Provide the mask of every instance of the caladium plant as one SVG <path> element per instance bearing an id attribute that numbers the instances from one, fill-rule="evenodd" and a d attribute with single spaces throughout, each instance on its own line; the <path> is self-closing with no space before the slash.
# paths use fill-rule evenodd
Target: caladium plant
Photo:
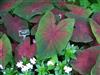
<path id="1" fill-rule="evenodd" d="M 37 53 L 39 57 L 44 58 L 42 57 L 47 57 L 57 52 L 59 53 L 62 49 L 64 49 L 66 45 L 70 39 L 71 38 L 74 26 L 74 19 L 69 19 L 71 18 L 61 20 L 58 24 L 59 25 L 56 25 L 56 21 L 53 13 L 51 12 L 47 12 L 41 19 L 39 23 L 38 29 L 36 33 L 37 50 Z"/>

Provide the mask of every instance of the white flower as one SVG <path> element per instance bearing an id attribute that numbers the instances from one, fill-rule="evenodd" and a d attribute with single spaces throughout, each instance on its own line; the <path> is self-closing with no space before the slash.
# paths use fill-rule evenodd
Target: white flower
<path id="1" fill-rule="evenodd" d="M 68 73 L 72 71 L 72 68 L 67 66 L 65 66 L 64 69 L 65 72 Z"/>
<path id="2" fill-rule="evenodd" d="M 16 65 L 18 68 L 22 68 L 23 66 L 23 62 L 21 61 L 19 63 L 18 61 Z"/>
<path id="3" fill-rule="evenodd" d="M 33 56 L 32 60 L 31 58 L 30 61 L 33 65 L 36 64 L 36 60 Z"/>
<path id="4" fill-rule="evenodd" d="M 30 69 L 34 68 L 33 67 L 33 65 L 29 63 L 25 65 Z"/>
<path id="5" fill-rule="evenodd" d="M 60 19 L 63 17 L 61 16 L 63 15 L 59 14 Z"/>
<path id="6" fill-rule="evenodd" d="M 3 73 L 5 75 L 6 73 L 4 70 Z"/>
<path id="7" fill-rule="evenodd" d="M 50 65 L 53 66 L 54 64 L 51 60 L 47 62 L 47 65 L 50 66 Z"/>
<path id="8" fill-rule="evenodd" d="M 22 72 L 28 71 L 29 68 L 27 66 L 23 66 L 21 69 Z"/>
<path id="9" fill-rule="evenodd" d="M 4 69 L 2 65 L 0 65 L 0 69 Z"/>
<path id="10" fill-rule="evenodd" d="M 33 43 L 36 43 L 36 41 L 37 40 L 33 39 Z"/>

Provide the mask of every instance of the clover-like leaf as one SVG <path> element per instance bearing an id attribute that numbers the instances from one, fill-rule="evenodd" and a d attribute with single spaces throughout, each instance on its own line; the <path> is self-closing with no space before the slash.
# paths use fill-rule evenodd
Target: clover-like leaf
<path id="1" fill-rule="evenodd" d="M 56 25 L 56 21 L 53 13 L 49 12 L 47 12 L 41 19 L 39 23 L 39 25 L 38 29 L 36 33 L 37 50 L 38 57 L 39 56 L 42 58 L 48 57 L 57 52 L 59 52 L 63 49 L 64 49 L 67 43 L 70 39 L 72 35 L 74 24 L 74 19 L 69 19 L 71 18 L 65 19 L 63 20 L 58 23 L 58 25 Z"/>
<path id="2" fill-rule="evenodd" d="M 13 16 L 9 14 L 5 14 L 7 15 L 2 16 L 4 23 L 5 26 L 7 30 L 7 33 L 10 37 L 18 42 L 24 41 L 23 40 L 23 36 L 20 36 L 20 31 L 27 29 L 28 29 L 28 23 L 22 19 L 16 16 L 13 17 Z"/>
<path id="3" fill-rule="evenodd" d="M 29 21 L 31 20 L 33 16 L 40 14 L 42 14 L 47 11 L 53 9 L 53 7 L 48 1 L 44 2 L 43 2 L 40 0 L 35 1 L 37 0 L 26 0 L 28 1 L 23 1 L 14 11 L 15 14 Z"/>
<path id="4" fill-rule="evenodd" d="M 71 40 L 75 42 L 84 42 L 85 43 L 93 41 L 91 34 L 92 35 L 91 33 L 90 26 L 89 26 L 87 21 L 83 18 L 77 18 L 75 24 L 74 33 L 73 31 L 72 39 Z"/>
<path id="5" fill-rule="evenodd" d="M 90 25 L 93 33 L 98 43 L 100 44 L 100 25 L 94 21 L 95 20 L 90 19 Z"/>
<path id="6" fill-rule="evenodd" d="M 16 56 L 17 60 L 20 60 L 24 57 L 31 58 L 35 55 L 36 51 L 36 43 L 31 44 L 30 42 L 30 38 L 26 38 L 22 43 L 18 45 L 16 49 L 17 51 L 16 52 Z"/>
<path id="7" fill-rule="evenodd" d="M 9 39 L 6 34 L 2 34 L 1 38 L 0 39 L 0 63 L 4 65 L 5 66 L 10 62 L 12 62 L 12 50 L 11 43 Z"/>
<path id="8" fill-rule="evenodd" d="M 97 57 L 100 53 L 100 45 L 98 46 L 91 47 L 87 49 L 86 49 L 79 53 L 78 52 L 77 58 L 73 63 L 72 65 L 74 69 L 78 72 L 83 75 L 85 75 L 90 72 L 93 66 L 95 65 Z"/>

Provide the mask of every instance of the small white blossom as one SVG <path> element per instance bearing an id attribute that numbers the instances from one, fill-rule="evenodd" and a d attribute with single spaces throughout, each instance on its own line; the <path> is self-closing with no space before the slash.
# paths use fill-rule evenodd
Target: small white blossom
<path id="1" fill-rule="evenodd" d="M 36 43 L 36 41 L 37 40 L 33 39 L 33 43 Z"/>
<path id="2" fill-rule="evenodd" d="M 0 65 L 0 69 L 4 69 L 2 65 Z"/>
<path id="3" fill-rule="evenodd" d="M 72 68 L 67 66 L 65 66 L 64 69 L 65 72 L 68 73 L 72 71 Z"/>
<path id="4" fill-rule="evenodd" d="M 18 68 L 22 68 L 23 66 L 23 62 L 21 61 L 19 63 L 18 61 L 16 65 Z"/>
<path id="5" fill-rule="evenodd" d="M 34 68 L 33 67 L 33 65 L 29 63 L 25 65 L 30 69 Z"/>
<path id="6" fill-rule="evenodd" d="M 21 69 L 22 72 L 24 72 L 28 71 L 29 68 L 27 66 L 23 66 Z"/>
<path id="7" fill-rule="evenodd" d="M 31 64 L 34 64 L 32 65 L 36 64 L 36 59 L 33 57 L 34 58 L 30 59 Z"/>
<path id="8" fill-rule="evenodd" d="M 6 73 L 4 70 L 3 73 L 5 75 Z"/>
<path id="9" fill-rule="evenodd" d="M 54 64 L 51 60 L 47 62 L 47 65 L 50 66 L 50 65 L 53 66 Z"/>
<path id="10" fill-rule="evenodd" d="M 60 19 L 63 17 L 61 16 L 63 15 L 59 14 Z"/>

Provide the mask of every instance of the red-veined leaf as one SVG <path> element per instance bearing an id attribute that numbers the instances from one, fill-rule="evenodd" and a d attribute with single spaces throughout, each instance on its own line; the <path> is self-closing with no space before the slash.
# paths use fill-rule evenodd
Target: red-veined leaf
<path id="1" fill-rule="evenodd" d="M 74 24 L 74 19 L 70 19 L 69 17 L 69 19 L 65 19 L 59 22 L 57 26 L 56 23 L 55 25 L 56 21 L 53 13 L 49 12 L 47 12 L 41 19 L 39 23 L 38 29 L 36 33 L 37 50 L 38 57 L 39 56 L 42 58 L 48 57 L 55 53 L 57 52 L 55 51 L 59 52 L 63 49 L 64 49 L 67 43 L 70 39 L 72 35 Z"/>
<path id="2" fill-rule="evenodd" d="M 32 0 L 34 1 L 30 0 L 28 1 L 23 1 L 23 3 L 17 7 L 14 11 L 15 14 L 29 21 L 31 20 L 33 16 L 40 14 L 42 14 L 47 11 L 53 9 L 53 6 L 47 1 L 42 2 L 41 0 L 39 1 L 38 1 L 34 0 L 36 1 Z"/>
<path id="3" fill-rule="evenodd" d="M 93 41 L 92 37 L 91 38 L 91 34 L 92 36 L 91 31 L 87 21 L 85 19 L 81 18 L 77 18 L 75 24 L 74 33 L 73 31 L 72 39 L 71 40 L 75 42 L 84 42 L 85 43 Z"/>
<path id="4" fill-rule="evenodd" d="M 4 23 L 5 26 L 7 30 L 7 34 L 11 36 L 10 37 L 17 41 L 18 42 L 19 42 L 23 41 L 23 37 L 18 34 L 20 34 L 19 31 L 26 29 L 28 29 L 28 23 L 22 19 L 16 16 L 13 17 L 12 15 L 8 14 L 4 15 L 6 16 L 2 16 Z"/>
<path id="5" fill-rule="evenodd" d="M 73 63 L 72 65 L 74 69 L 80 73 L 81 74 L 85 75 L 90 72 L 93 66 L 95 65 L 97 57 L 100 53 L 100 46 L 93 46 L 95 47 L 91 47 L 82 51 L 83 52 L 78 53 L 77 58 Z"/>
<path id="6" fill-rule="evenodd" d="M 31 44 L 30 42 L 30 38 L 27 38 L 23 41 L 24 42 L 19 45 L 18 46 L 16 49 L 17 50 L 16 54 L 17 60 L 21 60 L 23 56 L 24 57 L 30 58 L 34 56 L 36 52 L 36 43 Z"/>
<path id="7" fill-rule="evenodd" d="M 70 16 L 76 16 L 74 15 L 81 16 L 87 18 L 89 17 L 92 12 L 90 9 L 85 9 L 81 7 L 75 5 L 67 4 L 66 7 L 71 11 L 66 13 L 68 14 L 65 15 Z"/>

